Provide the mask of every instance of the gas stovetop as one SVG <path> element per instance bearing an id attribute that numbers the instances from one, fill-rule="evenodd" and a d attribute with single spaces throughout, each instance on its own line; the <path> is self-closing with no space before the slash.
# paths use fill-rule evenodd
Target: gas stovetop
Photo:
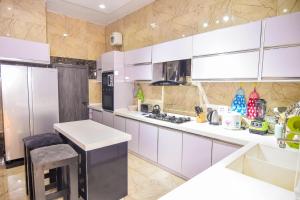
<path id="1" fill-rule="evenodd" d="M 165 113 L 162 113 L 158 114 L 150 114 L 145 117 L 149 118 L 165 121 L 173 123 L 177 123 L 178 124 L 186 122 L 191 121 L 191 118 L 190 117 L 180 116 L 169 115 Z"/>

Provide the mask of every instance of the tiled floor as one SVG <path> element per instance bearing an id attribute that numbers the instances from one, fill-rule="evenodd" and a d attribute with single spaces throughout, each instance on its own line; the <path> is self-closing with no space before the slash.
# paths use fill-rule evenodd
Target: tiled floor
<path id="1" fill-rule="evenodd" d="M 128 191 L 129 195 L 124 200 L 151 200 L 158 199 L 159 197 L 185 182 L 184 180 L 173 175 L 143 160 L 129 153 L 129 184 Z M 27 200 L 25 193 L 25 182 L 24 167 L 22 166 L 6 170 L 6 169 L 0 166 L 0 200 Z"/>

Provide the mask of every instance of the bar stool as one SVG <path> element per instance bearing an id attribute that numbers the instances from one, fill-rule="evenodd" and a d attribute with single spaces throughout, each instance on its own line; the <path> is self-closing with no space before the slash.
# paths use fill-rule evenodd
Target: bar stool
<path id="1" fill-rule="evenodd" d="M 34 193 L 35 199 L 40 200 L 49 200 L 56 199 L 62 196 L 66 200 L 78 200 L 78 155 L 74 149 L 70 145 L 66 144 L 57 144 L 59 145 L 54 145 L 40 148 L 30 151 L 31 157 L 33 170 L 34 188 Z M 45 191 L 44 178 L 44 171 L 54 168 L 64 168 L 62 176 L 63 180 L 62 189 L 57 189 L 57 192 L 51 193 L 46 195 Z"/>
<path id="2" fill-rule="evenodd" d="M 24 145 L 24 162 L 25 168 L 26 188 L 26 192 L 29 196 L 29 200 L 34 200 L 33 193 L 33 189 L 34 187 L 31 172 L 31 160 L 30 151 L 38 148 L 53 145 L 59 144 L 63 144 L 64 143 L 62 138 L 57 134 L 53 133 L 43 133 L 45 134 L 41 134 L 27 137 L 23 139 Z M 52 169 L 45 176 L 50 179 L 50 183 L 49 188 L 50 190 L 56 182 L 56 169 Z"/>

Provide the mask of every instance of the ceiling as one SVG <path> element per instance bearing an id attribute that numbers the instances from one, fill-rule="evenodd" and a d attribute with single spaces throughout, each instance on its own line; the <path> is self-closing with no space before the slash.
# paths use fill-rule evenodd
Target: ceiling
<path id="1" fill-rule="evenodd" d="M 153 0 L 47 0 L 47 10 L 57 13 L 84 20 L 101 25 L 106 25 L 111 23 L 149 4 L 155 1 Z M 106 8 L 100 8 L 99 5 L 101 5 Z"/>

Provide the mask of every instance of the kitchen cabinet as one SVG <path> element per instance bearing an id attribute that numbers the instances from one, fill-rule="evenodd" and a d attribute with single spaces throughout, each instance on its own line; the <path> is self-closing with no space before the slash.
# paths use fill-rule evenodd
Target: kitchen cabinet
<path id="1" fill-rule="evenodd" d="M 183 140 L 182 161 L 182 174 L 186 177 L 191 178 L 210 167 L 211 165 L 211 160 L 212 140 L 207 138 L 206 138 L 188 133 L 183 133 Z"/>
<path id="2" fill-rule="evenodd" d="M 186 59 L 191 59 L 193 47 L 192 46 L 192 37 L 185 37 L 187 38 L 183 38 L 163 43 L 158 44 L 153 46 L 152 51 L 152 63 L 159 63 L 169 61 L 179 60 Z"/>
<path id="3" fill-rule="evenodd" d="M 145 65 L 138 65 L 126 66 L 125 69 L 125 80 L 129 82 L 132 82 L 136 80 L 152 80 L 152 75 L 153 77 L 152 70 L 152 64 L 147 64 Z"/>
<path id="4" fill-rule="evenodd" d="M 264 38 L 264 47 L 268 47 L 284 45 L 299 44 L 300 44 L 300 14 L 298 11 L 297 13 L 293 13 L 291 14 L 268 18 L 264 21 L 265 25 L 265 29 L 264 31 L 265 35 Z"/>
<path id="5" fill-rule="evenodd" d="M 296 47 L 280 48 L 264 50 L 264 56 L 262 74 L 262 79 L 287 78 L 299 78 L 300 76 L 300 69 L 299 67 L 300 63 L 299 59 L 300 53 L 300 46 Z"/>
<path id="6" fill-rule="evenodd" d="M 133 50 L 127 51 L 124 54 L 125 65 L 127 66 L 129 65 L 142 64 L 147 63 L 151 63 L 152 53 L 152 46 L 148 47 L 146 47 Z"/>
<path id="7" fill-rule="evenodd" d="M 219 141 L 214 140 L 213 142 L 212 155 L 212 165 L 213 165 L 219 161 L 226 157 L 240 148 L 240 146 L 232 144 Z"/>
<path id="8" fill-rule="evenodd" d="M 118 116 L 114 116 L 114 128 L 124 132 L 126 132 L 126 125 L 125 118 Z"/>
<path id="9" fill-rule="evenodd" d="M 253 49 L 260 49 L 261 27 L 261 20 L 256 22 L 248 23 L 247 24 L 226 28 L 204 33 L 193 36 L 193 56 L 197 56 L 215 54 L 230 52 L 241 51 Z"/>
<path id="10" fill-rule="evenodd" d="M 151 161 L 157 162 L 157 157 L 158 137 L 158 127 L 154 125 L 149 124 L 140 122 L 139 131 L 139 154 L 143 156 L 148 159 L 153 160 Z"/>
<path id="11" fill-rule="evenodd" d="M 119 51 L 110 51 L 112 52 L 108 52 L 101 55 L 101 59 L 102 71 L 110 71 L 114 70 L 119 67 L 122 67 L 123 69 L 124 61 L 124 53 Z"/>
<path id="12" fill-rule="evenodd" d="M 98 122 L 98 123 L 102 123 L 103 117 L 103 115 L 101 111 L 93 110 L 92 111 L 92 120 Z"/>
<path id="13" fill-rule="evenodd" d="M 164 128 L 159 128 L 158 150 L 158 163 L 176 172 L 181 173 L 181 169 L 182 151 L 182 132 L 170 129 Z"/>
<path id="14" fill-rule="evenodd" d="M 220 55 L 201 57 L 193 59 L 192 75 L 192 79 L 197 80 L 224 79 L 257 79 L 258 75 L 259 57 L 259 51 L 254 51 L 255 52 L 236 53 Z"/>
<path id="15" fill-rule="evenodd" d="M 112 112 L 105 111 L 101 112 L 103 113 L 102 125 L 103 124 L 112 128 L 114 127 L 114 114 Z"/>
<path id="16" fill-rule="evenodd" d="M 139 151 L 139 122 L 134 120 L 128 119 L 126 119 L 126 133 L 130 134 L 132 137 L 132 138 L 129 142 L 128 146 L 129 150 L 134 151 L 132 152 L 138 153 Z"/>

